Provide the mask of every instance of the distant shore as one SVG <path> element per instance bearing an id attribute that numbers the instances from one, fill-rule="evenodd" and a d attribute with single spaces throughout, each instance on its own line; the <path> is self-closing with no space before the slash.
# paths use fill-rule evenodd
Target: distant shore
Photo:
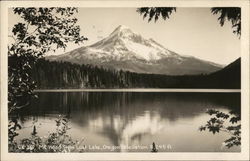
<path id="1" fill-rule="evenodd" d="M 122 88 L 120 89 L 38 89 L 34 91 L 37 92 L 185 92 L 208 93 L 240 93 L 241 91 L 241 89 L 179 89 L 173 88 L 169 89 L 163 88 Z"/>

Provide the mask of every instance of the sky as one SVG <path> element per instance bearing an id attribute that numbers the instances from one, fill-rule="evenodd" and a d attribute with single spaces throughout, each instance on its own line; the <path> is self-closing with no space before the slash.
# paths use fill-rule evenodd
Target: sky
<path id="1" fill-rule="evenodd" d="M 90 45 L 108 36 L 114 29 L 120 25 L 124 25 L 128 27 L 133 31 L 140 34 L 146 38 L 152 38 L 168 49 L 182 55 L 188 55 L 220 64 L 226 65 L 232 62 L 240 56 L 240 40 L 238 36 L 232 32 L 231 24 L 228 21 L 222 28 L 217 19 L 220 15 L 214 15 L 210 12 L 210 8 L 177 8 L 177 11 L 172 13 L 172 14 L 168 20 L 159 19 L 156 23 L 153 21 L 149 22 L 136 12 L 136 8 L 79 8 L 79 12 L 75 15 L 81 28 L 81 34 L 90 39 L 79 46 L 74 44 L 68 44 L 67 51 L 59 50 L 52 54 L 62 54 L 65 52 L 70 51 L 78 47 Z M 13 15 L 11 10 L 9 10 L 9 32 L 16 22 L 20 21 L 19 17 Z"/>

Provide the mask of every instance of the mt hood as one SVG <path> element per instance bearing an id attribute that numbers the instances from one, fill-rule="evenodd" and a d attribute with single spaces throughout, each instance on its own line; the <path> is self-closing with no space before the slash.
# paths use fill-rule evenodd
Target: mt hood
<path id="1" fill-rule="evenodd" d="M 123 70 L 139 73 L 146 73 L 161 74 L 174 75 L 193 74 L 210 73 L 219 70 L 222 66 L 217 64 L 192 57 L 188 56 L 183 56 L 169 50 L 163 46 L 152 39 L 147 39 L 143 38 L 140 34 L 134 33 L 130 28 L 120 25 L 107 37 L 89 46 L 81 47 L 67 53 L 55 56 L 48 56 L 47 59 L 54 61 L 66 61 L 79 64 L 89 64 L 99 66 L 110 69 Z"/>

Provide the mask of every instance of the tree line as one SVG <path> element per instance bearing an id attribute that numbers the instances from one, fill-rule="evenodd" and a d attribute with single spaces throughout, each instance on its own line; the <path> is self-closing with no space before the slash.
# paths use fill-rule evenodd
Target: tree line
<path id="1" fill-rule="evenodd" d="M 236 69 L 241 65 L 233 65 L 234 72 L 231 68 L 210 74 L 190 75 L 185 75 L 177 76 L 154 74 L 136 73 L 127 71 L 119 70 L 114 70 L 105 68 L 98 66 L 73 64 L 69 62 L 61 62 L 51 61 L 44 59 L 40 59 L 33 68 L 32 71 L 32 76 L 36 84 L 38 89 L 50 89 L 73 88 L 240 88 L 240 75 L 235 75 L 240 73 L 240 69 Z"/>

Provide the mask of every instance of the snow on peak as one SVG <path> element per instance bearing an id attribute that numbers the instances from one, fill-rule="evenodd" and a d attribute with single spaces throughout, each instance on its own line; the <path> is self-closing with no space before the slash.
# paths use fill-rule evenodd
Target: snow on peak
<path id="1" fill-rule="evenodd" d="M 120 25 L 116 28 L 115 29 L 113 32 L 124 32 L 128 31 L 132 32 L 132 30 L 128 27 L 124 25 Z M 111 34 L 112 34 L 112 33 L 111 32 Z"/>
<path id="2" fill-rule="evenodd" d="M 118 59 L 128 59 L 135 58 L 148 61 L 153 61 L 168 57 L 172 55 L 173 56 L 174 56 L 172 52 L 165 48 L 161 45 L 152 39 L 147 39 L 143 38 L 140 34 L 134 32 L 128 27 L 123 25 L 119 25 L 109 36 L 105 38 L 90 46 L 89 46 L 92 52 L 98 53 L 100 54 L 105 53 L 105 58 L 108 54 L 110 57 L 114 57 L 114 56 Z"/>
<path id="3" fill-rule="evenodd" d="M 116 36 L 123 37 L 124 38 L 129 37 L 133 35 L 136 35 L 136 33 L 135 33 L 128 27 L 123 25 L 119 25 L 109 36 L 110 37 Z"/>
<path id="4" fill-rule="evenodd" d="M 130 29 L 130 28 L 124 25 L 120 25 L 114 30 L 119 30 L 120 31 Z"/>

